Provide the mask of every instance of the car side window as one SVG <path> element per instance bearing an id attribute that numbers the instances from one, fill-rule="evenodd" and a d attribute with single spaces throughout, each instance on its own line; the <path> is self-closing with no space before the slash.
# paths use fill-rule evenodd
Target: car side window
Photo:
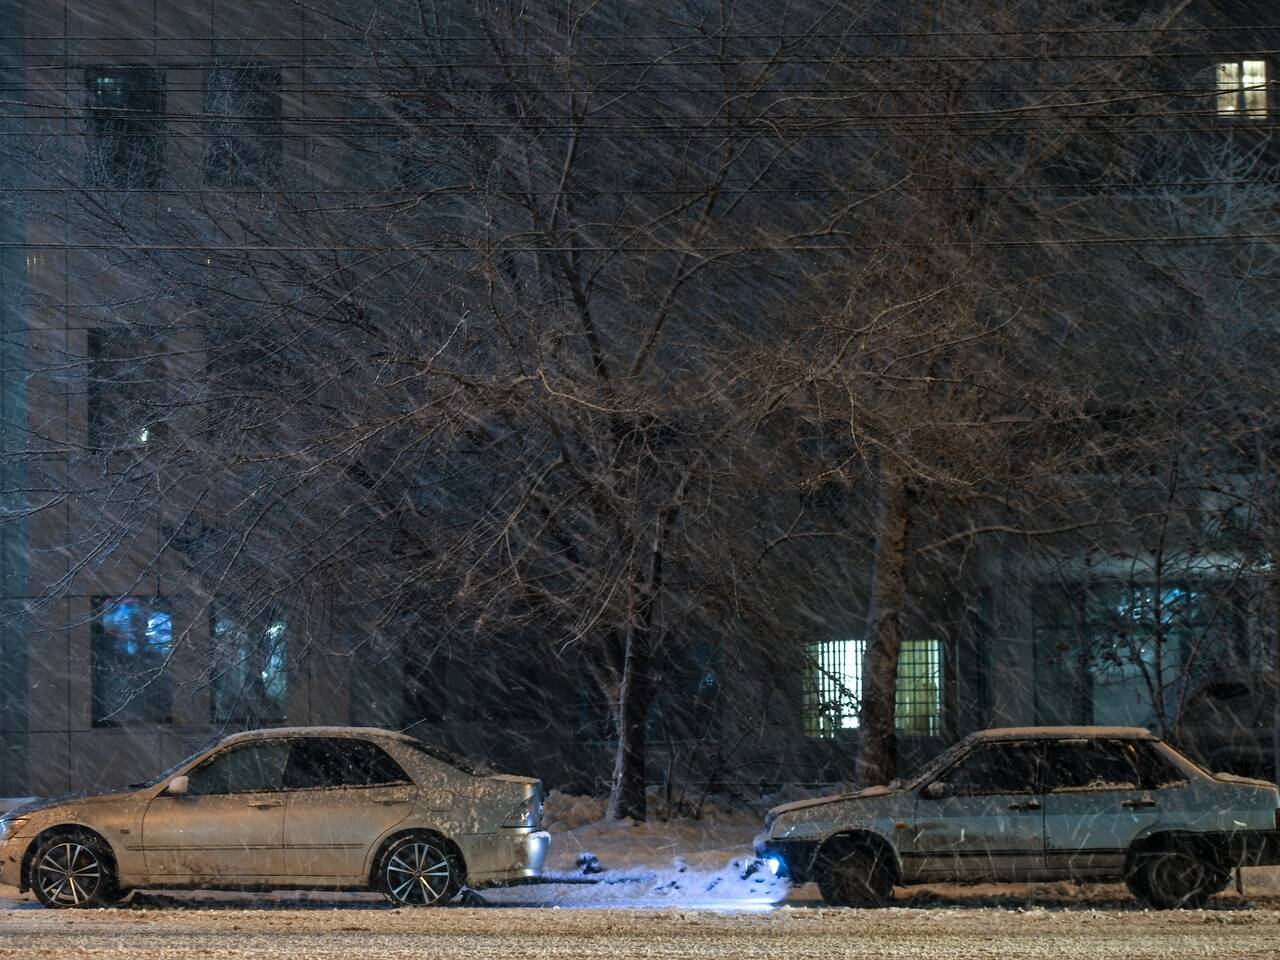
<path id="1" fill-rule="evenodd" d="M 1142 779 L 1139 771 L 1136 754 L 1131 743 L 1114 740 L 1066 740 L 1049 743 L 1047 788 L 1052 792 L 1074 792 L 1108 790 L 1141 790 Z"/>
<path id="2" fill-rule="evenodd" d="M 1157 789 L 1183 786 L 1190 782 L 1187 775 L 1157 749 L 1155 744 L 1148 742 L 1132 744 L 1138 765 L 1143 789 Z"/>
<path id="3" fill-rule="evenodd" d="M 220 751 L 189 773 L 187 796 L 205 796 L 273 792 L 280 792 L 289 744 L 283 741 L 261 741 L 234 745 Z"/>
<path id="4" fill-rule="evenodd" d="M 285 788 L 293 790 L 341 787 L 360 787 L 411 783 L 410 779 L 401 767 L 383 750 L 369 741 L 344 738 L 310 738 L 294 741 L 285 773 Z"/>
<path id="5" fill-rule="evenodd" d="M 1042 751 L 1038 743 L 1008 742 L 981 744 L 938 778 L 946 787 L 945 795 L 958 796 L 1028 794 L 1038 792 Z"/>

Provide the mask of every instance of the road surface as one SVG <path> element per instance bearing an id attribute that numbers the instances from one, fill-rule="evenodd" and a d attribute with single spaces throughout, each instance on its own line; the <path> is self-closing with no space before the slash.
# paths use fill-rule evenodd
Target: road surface
<path id="1" fill-rule="evenodd" d="M 787 958 L 1028 958 L 1118 958 L 1162 960 L 1197 957 L 1225 960 L 1280 957 L 1280 904 L 1256 905 L 1228 901 L 1202 911 L 1156 913 L 1117 904 L 1017 908 L 951 904 L 877 911 L 839 910 L 792 904 L 755 911 L 591 908 L 504 907 L 397 910 L 366 904 L 316 902 L 303 909 L 260 906 L 247 900 L 210 907 L 149 906 L 73 913 L 23 908 L 0 910 L 0 960 L 92 958 L 202 958 L 291 958 L 429 958 L 433 960 L 548 957 L 583 958 Z"/>

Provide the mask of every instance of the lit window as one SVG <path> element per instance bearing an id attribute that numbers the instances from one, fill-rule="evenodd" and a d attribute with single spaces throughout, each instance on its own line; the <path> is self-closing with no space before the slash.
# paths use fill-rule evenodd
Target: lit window
<path id="1" fill-rule="evenodd" d="M 91 690 L 93 722 L 94 726 L 111 726 L 139 722 L 161 722 L 170 720 L 172 701 L 168 662 L 172 652 L 172 622 L 163 600 L 125 596 L 95 598 L 91 648 Z"/>
<path id="2" fill-rule="evenodd" d="M 240 722 L 252 724 L 280 723 L 286 719 L 288 685 L 287 620 L 278 610 L 269 609 L 254 616 L 240 616 L 226 605 L 216 607 L 212 622 L 213 670 L 211 693 L 212 715 L 215 722 Z"/>
<path id="3" fill-rule="evenodd" d="M 865 640 L 853 639 L 814 643 L 807 646 L 809 665 L 804 693 L 804 721 L 806 735 L 833 738 L 839 730 L 856 729 L 859 725 Z M 934 736 L 939 733 L 942 695 L 941 644 L 936 640 L 905 640 L 900 647 L 895 702 L 895 727 L 907 735 Z"/>
<path id="4" fill-rule="evenodd" d="M 1235 116 L 1264 117 L 1268 114 L 1267 63 L 1261 59 L 1218 63 L 1216 69 L 1217 110 L 1220 115 Z"/>

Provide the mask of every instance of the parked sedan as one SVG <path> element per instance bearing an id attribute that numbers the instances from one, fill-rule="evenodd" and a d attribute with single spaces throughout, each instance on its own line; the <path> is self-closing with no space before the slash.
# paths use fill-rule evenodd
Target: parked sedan
<path id="1" fill-rule="evenodd" d="M 1139 900 L 1154 907 L 1196 906 L 1226 887 L 1235 866 L 1280 863 L 1280 799 L 1275 784 L 1207 772 L 1144 729 L 1084 727 L 989 730 L 966 738 L 908 780 L 866 790 L 780 806 L 769 812 L 755 848 L 775 872 L 799 882 L 816 880 L 824 899 L 831 904 L 873 906 L 889 901 L 894 886 L 928 882 L 1085 880 L 1124 881 Z"/>
<path id="2" fill-rule="evenodd" d="M 291 728 L 236 734 L 184 761 L 147 784 L 27 804 L 0 817 L 0 882 L 31 891 L 48 907 L 88 907 L 113 902 L 136 888 L 373 888 L 399 906 L 434 906 L 448 903 L 464 885 L 481 888 L 540 875 L 550 839 L 540 828 L 543 789 L 535 779 L 490 774 L 407 736 L 374 728 Z"/>

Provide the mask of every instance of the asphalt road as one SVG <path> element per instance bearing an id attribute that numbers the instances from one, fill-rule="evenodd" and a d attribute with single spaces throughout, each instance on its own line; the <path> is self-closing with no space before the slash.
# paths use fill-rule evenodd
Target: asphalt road
<path id="1" fill-rule="evenodd" d="M 151 958 L 409 958 L 434 960 L 551 957 L 596 958 L 902 958 L 1119 958 L 1171 960 L 1210 957 L 1220 960 L 1280 957 L 1280 904 L 1254 905 L 1230 903 L 1201 911 L 1158 913 L 1121 906 L 1099 909 L 1091 905 L 1018 908 L 954 905 L 872 911 L 838 910 L 799 905 L 759 911 L 575 909 L 501 907 L 410 910 L 318 903 L 305 909 L 269 907 L 233 902 L 216 908 L 138 907 L 74 913 L 25 908 L 0 911 L 0 959 L 7 960 L 96 957 L 147 960 Z"/>

